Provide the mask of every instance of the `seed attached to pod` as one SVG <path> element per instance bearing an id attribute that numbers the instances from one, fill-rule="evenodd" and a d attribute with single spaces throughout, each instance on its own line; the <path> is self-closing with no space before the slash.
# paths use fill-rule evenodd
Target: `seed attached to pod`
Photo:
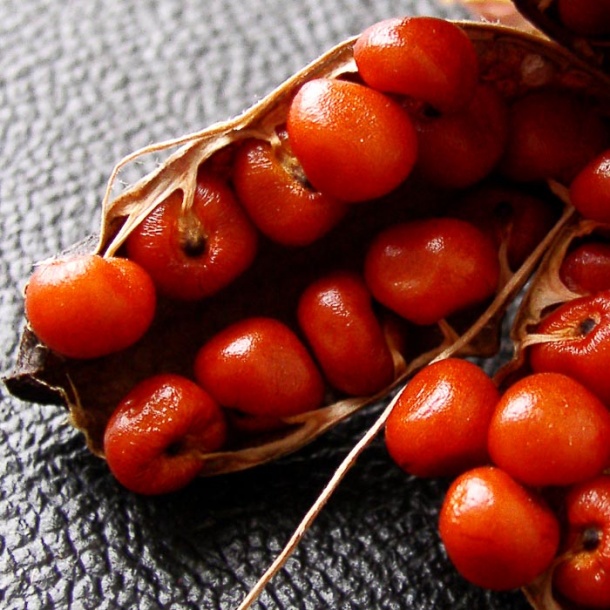
<path id="1" fill-rule="evenodd" d="M 297 312 L 299 323 L 325 375 L 333 387 L 349 395 L 362 396 L 372 395 L 391 384 L 394 373 L 393 359 L 379 322 L 374 314 L 371 296 L 362 278 L 357 273 L 337 272 L 322 277 L 307 288 L 300 298 Z"/>
<path id="2" fill-rule="evenodd" d="M 196 477 L 203 464 L 201 456 L 218 450 L 226 440 L 226 425 L 224 415 L 214 400 L 193 382 L 179 375 L 163 374 L 148 379 L 137 385 L 121 402 L 109 420 L 104 434 L 104 451 L 111 471 L 124 486 L 137 493 L 150 495 L 167 493 L 182 488 Z"/>
<path id="3" fill-rule="evenodd" d="M 568 525 L 567 532 L 560 554 L 561 559 L 554 573 L 553 582 L 558 591 L 573 602 L 588 608 L 610 608 L 610 476 L 601 476 L 570 488 L 565 500 L 565 512 Z"/>
<path id="4" fill-rule="evenodd" d="M 317 409 L 322 405 L 324 394 L 323 380 L 315 364 L 305 347 L 293 331 L 284 324 L 274 319 L 257 317 L 243 320 L 226 328 L 213 337 L 199 350 L 194 365 L 195 376 L 200 385 L 222 406 L 252 415 L 285 417 Z"/>
<path id="5" fill-rule="evenodd" d="M 133 261 L 118 257 L 108 258 L 90 254 L 61 257 L 39 264 L 30 278 L 25 294 L 25 310 L 29 323 L 37 337 L 50 348 L 65 356 L 80 359 L 89 359 L 104 356 L 127 348 L 140 339 L 148 329 L 153 319 L 156 307 L 156 294 L 152 280 L 144 270 Z"/>
<path id="6" fill-rule="evenodd" d="M 596 294 L 584 296 L 565 303 L 553 311 L 541 321 L 536 330 L 539 335 L 549 335 L 549 341 L 532 345 L 530 349 L 530 363 L 533 370 L 537 372 L 549 371 L 562 373 L 577 380 L 597 395 L 605 404 L 610 404 L 610 377 L 608 373 L 608 363 L 610 356 L 610 291 L 604 291 Z"/>
<path id="7" fill-rule="evenodd" d="M 431 184 L 448 188 L 464 188 L 473 185 L 489 175 L 498 163 L 504 152 L 508 133 L 508 118 L 506 104 L 500 95 L 490 86 L 481 85 L 476 88 L 474 95 L 466 107 L 460 111 L 452 114 L 431 117 L 419 115 L 414 117 L 418 138 L 419 148 L 418 159 L 416 167 Z"/>
<path id="8" fill-rule="evenodd" d="M 365 277 L 370 290 L 376 299 L 406 319 L 421 325 L 433 324 L 446 317 L 469 306 L 477 304 L 494 294 L 498 284 L 499 266 L 496 249 L 490 239 L 474 226 L 464 221 L 450 218 L 433 218 L 395 225 L 380 233 L 373 241 L 367 253 L 365 265 Z"/>
<path id="9" fill-rule="evenodd" d="M 346 206 L 332 198 L 311 188 L 302 176 L 291 170 L 291 166 L 278 157 L 270 143 L 251 139 L 241 145 L 236 156 L 233 171 L 233 178 L 237 196 L 257 228 L 275 242 L 289 246 L 301 246 L 311 244 L 325 234 L 339 222 L 346 213 Z"/>
<path id="10" fill-rule="evenodd" d="M 308 179 L 317 190 L 339 200 L 349 202 L 361 202 L 386 195 L 403 182 L 410 173 L 416 159 L 417 143 L 415 132 L 407 114 L 398 103 L 381 93 L 357 83 L 327 78 L 309 80 L 297 93 L 290 107 L 287 122 L 287 130 L 294 154 L 301 164 Z"/>
<path id="11" fill-rule="evenodd" d="M 440 113 L 449 113 L 464 109 L 474 94 L 478 78 L 478 59 L 472 42 L 458 26 L 442 19 L 431 17 L 387 19 L 371 26 L 362 33 L 354 45 L 354 55 L 360 74 L 368 86 L 381 91 L 401 94 L 426 103 Z"/>
<path id="12" fill-rule="evenodd" d="M 126 243 L 128 257 L 137 262 L 149 272 L 159 290 L 167 296 L 181 300 L 198 300 L 216 293 L 229 284 L 251 265 L 257 250 L 257 233 L 231 191 L 218 177 L 200 173 L 192 207 L 185 209 L 180 191 L 175 193 L 157 207 L 130 235 Z"/>

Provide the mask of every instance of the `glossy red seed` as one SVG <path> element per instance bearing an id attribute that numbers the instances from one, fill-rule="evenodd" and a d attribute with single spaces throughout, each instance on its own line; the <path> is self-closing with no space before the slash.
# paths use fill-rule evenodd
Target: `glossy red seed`
<path id="1" fill-rule="evenodd" d="M 532 369 L 537 372 L 550 371 L 558 372 L 573 377 L 593 392 L 606 404 L 610 405 L 610 375 L 608 375 L 608 363 L 610 359 L 610 291 L 603 291 L 596 294 L 580 297 L 562 304 L 541 320 L 536 329 L 536 334 L 549 336 L 549 340 L 530 346 L 529 359 Z"/>
<path id="2" fill-rule="evenodd" d="M 240 146 L 235 158 L 233 177 L 235 187 L 238 198 L 259 230 L 275 242 L 289 246 L 301 246 L 310 244 L 322 236 L 338 223 L 345 214 L 346 206 L 332 198 L 313 189 L 296 172 L 292 172 L 288 163 L 283 163 L 281 158 L 277 156 L 269 143 L 255 140 L 248 140 Z"/>
<path id="3" fill-rule="evenodd" d="M 360 74 L 366 83 L 377 90 L 402 94 L 427 103 L 442 113 L 457 111 L 465 107 L 473 96 L 478 78 L 478 59 L 473 44 L 465 33 L 456 25 L 440 18 L 428 17 L 408 17 L 384 20 L 366 29 L 357 40 L 354 46 L 354 56 Z"/>
<path id="4" fill-rule="evenodd" d="M 565 501 L 565 516 L 567 523 L 567 532 L 560 554 L 561 560 L 553 574 L 553 582 L 556 590 L 580 607 L 606 609 L 610 607 L 610 476 L 601 476 L 570 488 Z"/>
<path id="5" fill-rule="evenodd" d="M 559 272 L 562 281 L 571 291 L 583 294 L 589 294 L 607 290 L 610 290 L 610 244 L 606 243 L 588 242 L 580 245 L 568 252 L 562 261 Z"/>
<path id="6" fill-rule="evenodd" d="M 394 461 L 405 471 L 416 476 L 449 476 L 488 462 L 487 441 L 489 423 L 500 396 L 496 386 L 481 368 L 471 362 L 455 358 L 450 358 L 426 366 L 413 377 L 402 391 L 387 421 L 385 432 L 386 447 Z"/>
<path id="7" fill-rule="evenodd" d="M 299 300 L 297 313 L 300 327 L 307 339 L 327 379 L 333 387 L 350 395 L 365 396 L 374 394 L 391 384 L 394 374 L 393 358 L 380 325 L 374 313 L 371 296 L 362 278 L 354 273 L 336 272 L 318 279 L 306 289 Z"/>
<path id="8" fill-rule="evenodd" d="M 499 264 L 496 250 L 491 240 L 478 229 L 465 221 L 451 218 L 432 218 L 393 226 L 377 235 L 367 252 L 365 264 L 365 279 L 374 297 L 383 304 L 408 320 L 423 325 L 432 324 L 451 314 L 483 301 L 494 293 L 497 287 L 499 275 Z"/>
<path id="9" fill-rule="evenodd" d="M 156 297 L 155 288 L 149 275 L 137 264 L 124 258 L 104 258 L 98 255 L 86 254 L 53 259 L 39 264 L 30 278 L 25 295 L 25 312 L 34 333 L 50 348 L 66 356 L 81 359 L 89 359 L 107 355 L 129 347 L 143 336 L 151 324 L 156 309 Z"/>
<path id="10" fill-rule="evenodd" d="M 357 83 L 327 78 L 313 79 L 303 85 L 293 100 L 288 113 L 287 128 L 293 152 L 301 164 L 308 179 L 318 191 L 336 199 L 349 202 L 360 202 L 380 197 L 390 192 L 405 180 L 410 173 L 415 161 L 417 146 L 415 132 L 407 114 L 398 103 L 381 93 Z"/>
<path id="11" fill-rule="evenodd" d="M 502 470 L 492 467 L 479 467 L 460 475 L 450 486 L 441 509 L 439 524 L 440 534 L 450 559 L 461 574 L 469 581 L 481 587 L 494 590 L 509 590 L 527 585 L 549 568 L 554 558 L 559 542 L 559 525 L 555 516 L 546 504 L 534 493 L 519 484 Z"/>
<path id="12" fill-rule="evenodd" d="M 466 107 L 458 112 L 437 117 L 415 116 L 414 121 L 418 136 L 419 147 L 417 169 L 432 184 L 449 188 L 465 188 L 482 180 L 495 168 L 504 152 L 508 133 L 508 117 L 506 104 L 503 99 L 490 85 L 480 85 Z"/>
<path id="13" fill-rule="evenodd" d="M 194 366 L 195 375 L 198 382 L 222 406 L 253 415 L 269 417 L 285 417 L 316 409 L 321 406 L 324 396 L 324 384 L 320 373 L 305 347 L 293 331 L 284 324 L 274 319 L 255 317 L 236 322 L 215 335 L 198 351 Z"/>
<path id="14" fill-rule="evenodd" d="M 121 402 L 110 418 L 104 434 L 104 451 L 110 469 L 119 482 L 132 491 L 147 495 L 168 493 L 182 488 L 194 479 L 202 468 L 202 455 L 218 450 L 226 440 L 226 425 L 223 413 L 211 397 L 193 382 L 179 375 L 163 374 L 146 379 L 133 388 Z"/>
<path id="15" fill-rule="evenodd" d="M 569 485 L 599 475 L 610 462 L 610 412 L 596 396 L 582 385 L 568 376 L 550 372 L 529 375 L 516 382 L 507 389 L 499 401 L 490 423 L 488 440 L 490 456 L 494 462 L 517 480 L 529 486 Z"/>
<path id="16" fill-rule="evenodd" d="M 610 150 L 606 150 L 588 163 L 577 175 L 570 186 L 570 199 L 575 208 L 586 218 L 602 222 L 610 222 Z"/>
<path id="17" fill-rule="evenodd" d="M 222 180 L 207 173 L 199 173 L 192 207 L 186 211 L 182 204 L 182 193 L 175 192 L 156 208 L 149 215 L 130 235 L 126 243 L 128 257 L 142 265 L 150 274 L 161 293 L 172 298 L 183 300 L 198 300 L 216 293 L 228 285 L 249 267 L 256 254 L 258 236 L 253 226 L 231 191 Z"/>

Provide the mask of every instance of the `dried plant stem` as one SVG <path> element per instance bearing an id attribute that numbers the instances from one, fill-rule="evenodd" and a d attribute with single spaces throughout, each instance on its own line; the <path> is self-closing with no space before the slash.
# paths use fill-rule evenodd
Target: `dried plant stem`
<path id="1" fill-rule="evenodd" d="M 315 519 L 326 504 L 340 483 L 356 461 L 359 456 L 369 445 L 384 425 L 398 397 L 398 393 L 389 403 L 367 432 L 348 454 L 341 463 L 323 490 L 297 527 L 283 549 L 259 580 L 252 588 L 236 610 L 247 610 L 260 595 L 268 583 L 283 566 Z"/>
<path id="2" fill-rule="evenodd" d="M 534 345 L 542 344 L 557 343 L 573 340 L 575 341 L 582 340 L 582 336 L 575 335 L 573 329 L 569 329 L 563 333 L 547 334 L 535 333 L 527 334 L 521 341 L 520 346 L 521 350 Z"/>
<path id="3" fill-rule="evenodd" d="M 127 155 L 115 165 L 108 180 L 102 203 L 102 210 L 107 208 L 112 196 L 112 190 L 116 183 L 119 173 L 129 164 L 147 155 L 167 150 L 190 143 L 205 136 L 206 131 L 201 131 L 196 133 L 190 134 L 173 139 L 152 144 L 139 149 Z"/>

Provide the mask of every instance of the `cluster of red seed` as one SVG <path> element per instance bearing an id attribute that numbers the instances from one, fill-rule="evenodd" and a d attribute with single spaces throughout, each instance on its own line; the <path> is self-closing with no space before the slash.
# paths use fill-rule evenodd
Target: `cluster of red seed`
<path id="1" fill-rule="evenodd" d="M 610 476 L 602 474 L 610 467 L 610 409 L 590 389 L 569 376 L 540 366 L 541 372 L 530 373 L 500 393 L 492 380 L 479 367 L 466 360 L 446 359 L 422 369 L 401 393 L 386 425 L 386 442 L 390 455 L 405 471 L 417 476 L 455 476 L 445 498 L 440 515 L 440 534 L 451 560 L 463 576 L 477 585 L 495 590 L 506 590 L 529 585 L 558 561 L 553 581 L 559 593 L 586 607 L 608 608 L 610 590 Z"/>
<path id="2" fill-rule="evenodd" d="M 232 149 L 228 181 L 206 163 L 200 168 L 194 200 L 186 206 L 180 191 L 165 199 L 127 238 L 123 257 L 80 256 L 40 265 L 26 290 L 26 314 L 35 334 L 52 349 L 70 358 L 97 358 L 138 342 L 153 320 L 157 293 L 171 299 L 193 301 L 218 293 L 245 271 L 255 259 L 261 236 L 293 249 L 316 242 L 336 227 L 355 205 L 382 206 L 384 196 L 400 189 L 411 175 L 453 194 L 443 216 L 419 210 L 421 217 L 386 226 L 370 239 L 359 270 L 328 269 L 300 295 L 297 311 L 298 329 L 256 314 L 223 329 L 201 346 L 193 365 L 193 380 L 169 372 L 141 382 L 125 397 L 108 422 L 103 446 L 109 465 L 119 481 L 138 493 L 164 493 L 186 485 L 201 469 L 201 456 L 224 447 L 229 431 L 227 412 L 240 412 L 255 429 L 278 426 L 282 419 L 322 407 L 329 386 L 340 395 L 373 395 L 387 387 L 395 377 L 393 354 L 379 312 L 390 312 L 411 326 L 425 327 L 490 300 L 498 289 L 503 269 L 517 269 L 553 223 L 557 212 L 545 197 L 529 194 L 519 186 L 553 179 L 573 186 L 574 205 L 586 216 L 610 219 L 608 154 L 591 161 L 609 145 L 607 126 L 585 99 L 566 91 L 542 89 L 508 100 L 480 77 L 476 50 L 459 26 L 432 17 L 385 20 L 364 31 L 353 47 L 358 73 L 336 78 L 317 78 L 302 85 L 291 102 L 287 117 L 270 141 L 246 139 Z M 610 416 L 594 383 L 609 385 L 601 373 L 592 384 L 578 374 L 540 373 L 516 382 L 501 398 L 493 382 L 476 366 L 453 358 L 424 368 L 405 388 L 387 427 L 388 450 L 407 471 L 425 476 L 453 474 L 492 461 L 496 465 L 469 470 L 453 484 L 441 516 L 441 532 L 451 558 L 466 577 L 483 586 L 502 588 L 524 585 L 547 568 L 559 547 L 559 521 L 531 488 L 575 484 L 599 476 L 610 463 Z M 555 342 L 532 348 L 532 367 L 565 373 L 596 368 L 577 353 L 572 364 Z M 574 252 L 564 271 L 566 284 L 588 282 L 590 248 L 585 254 Z M 560 308 L 541 324 L 540 333 L 550 334 L 568 325 Z M 558 571 L 558 585 L 566 595 L 572 595 L 570 564 Z M 606 499 L 606 522 L 610 522 L 608 478 L 600 477 L 595 490 Z M 602 292 L 599 308 L 610 301 Z"/>

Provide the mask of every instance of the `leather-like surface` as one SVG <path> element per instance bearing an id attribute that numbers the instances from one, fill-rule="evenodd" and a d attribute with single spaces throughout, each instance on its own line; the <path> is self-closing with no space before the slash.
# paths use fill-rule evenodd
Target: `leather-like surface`
<path id="1" fill-rule="evenodd" d="M 33 263 L 62 250 L 97 229 L 104 184 L 115 162 L 131 151 L 155 141 L 175 137 L 237 114 L 329 47 L 381 18 L 411 13 L 460 17 L 465 14 L 428 1 L 370 0 L 123 0 L 3 0 L 0 4 L 0 179 L 1 367 L 4 374 L 12 367 L 22 322 L 21 291 Z M 208 608 L 233 609 L 274 558 L 344 456 L 370 425 L 377 410 L 361 414 L 294 456 L 245 473 L 199 481 L 176 495 L 151 499 L 130 495 L 113 480 L 104 463 L 87 452 L 82 436 L 70 427 L 64 409 L 26 404 L 3 393 L 0 421 L 0 607 L 8 610 L 48 608 Z M 259 600 L 257 608 L 517 609 L 528 607 L 520 594 L 490 594 L 466 585 L 448 564 L 435 530 L 444 483 L 411 480 L 390 463 L 380 438 L 362 456 L 290 559 Z"/>

